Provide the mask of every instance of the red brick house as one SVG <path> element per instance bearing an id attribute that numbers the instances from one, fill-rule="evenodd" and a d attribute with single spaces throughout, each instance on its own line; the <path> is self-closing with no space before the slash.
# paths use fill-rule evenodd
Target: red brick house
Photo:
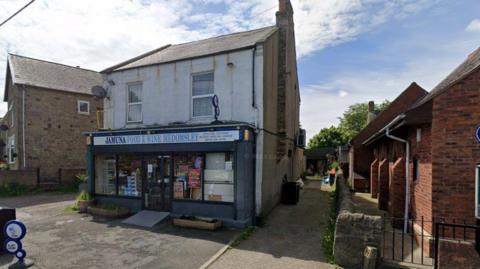
<path id="1" fill-rule="evenodd" d="M 432 218 L 445 220 L 447 222 L 461 222 L 474 223 L 478 208 L 476 200 L 476 190 L 479 186 L 476 180 L 480 172 L 480 143 L 476 137 L 476 132 L 480 125 L 480 49 L 477 49 L 458 67 L 427 95 L 414 104 L 406 111 L 401 113 L 382 127 L 380 132 L 361 142 L 374 156 L 371 166 L 370 180 L 379 184 L 372 188 L 372 196 L 378 192 L 379 207 L 389 211 L 393 217 L 404 218 L 406 213 L 409 218 L 426 219 L 424 233 L 432 234 Z M 408 170 L 406 170 L 405 160 L 408 160 Z M 409 185 L 405 186 L 407 176 Z M 416 230 L 420 229 L 417 222 Z"/>
<path id="2" fill-rule="evenodd" d="M 351 177 L 353 188 L 357 191 L 369 191 L 373 188 L 376 189 L 376 182 L 370 182 L 371 166 L 375 159 L 375 155 L 371 148 L 364 144 L 363 142 L 381 131 L 383 127 L 395 118 L 395 117 L 404 112 L 416 102 L 428 94 L 425 90 L 414 82 L 413 82 L 383 111 L 374 117 L 363 130 L 354 137 L 349 144 L 351 144 L 349 152 L 349 174 Z M 373 102 L 369 106 L 369 113 L 373 113 Z M 373 192 L 375 198 L 377 192 Z"/>

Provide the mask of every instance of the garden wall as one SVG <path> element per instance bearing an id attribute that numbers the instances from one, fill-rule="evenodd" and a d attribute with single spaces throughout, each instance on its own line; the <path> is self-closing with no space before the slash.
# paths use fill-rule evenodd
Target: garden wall
<path id="1" fill-rule="evenodd" d="M 28 170 L 0 170 L 0 186 L 2 186 L 11 183 L 16 183 L 21 185 L 32 186 L 37 186 L 38 178 L 38 176 L 37 169 L 32 169 Z"/>
<path id="2" fill-rule="evenodd" d="M 361 268 L 363 261 L 363 253 L 366 246 L 374 246 L 380 249 L 382 240 L 383 230 L 384 229 L 381 217 L 367 215 L 360 213 L 354 213 L 353 205 L 350 191 L 346 184 L 346 181 L 342 173 L 338 174 L 336 189 L 337 188 L 339 203 L 339 213 L 337 217 L 334 240 L 334 253 L 335 263 L 346 268 Z"/>

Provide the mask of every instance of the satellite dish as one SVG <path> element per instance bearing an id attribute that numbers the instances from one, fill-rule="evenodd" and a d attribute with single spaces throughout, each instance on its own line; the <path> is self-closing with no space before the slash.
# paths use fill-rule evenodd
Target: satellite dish
<path id="1" fill-rule="evenodd" d="M 106 89 L 101 86 L 97 85 L 91 88 L 91 92 L 94 96 L 102 99 L 106 97 L 107 97 L 107 93 Z"/>
<path id="2" fill-rule="evenodd" d="M 7 125 L 3 124 L 1 125 L 0 126 L 0 130 L 3 131 L 7 131 L 9 128 Z"/>

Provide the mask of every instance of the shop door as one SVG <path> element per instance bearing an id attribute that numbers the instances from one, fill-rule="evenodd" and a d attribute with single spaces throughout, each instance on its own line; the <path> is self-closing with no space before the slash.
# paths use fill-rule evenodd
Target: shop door
<path id="1" fill-rule="evenodd" d="M 170 211 L 171 205 L 171 184 L 172 186 L 170 169 L 171 167 L 171 156 L 158 156 L 155 158 L 151 158 L 147 160 L 147 174 L 147 182 L 145 191 L 144 202 L 145 208 L 150 210 L 165 211 Z"/>

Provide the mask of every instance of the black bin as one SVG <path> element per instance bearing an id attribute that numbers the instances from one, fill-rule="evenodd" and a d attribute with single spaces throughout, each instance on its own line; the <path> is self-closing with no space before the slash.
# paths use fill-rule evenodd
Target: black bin
<path id="1" fill-rule="evenodd" d="M 284 182 L 282 186 L 282 191 L 281 200 L 283 204 L 295 205 L 298 203 L 299 199 L 300 191 L 300 187 L 298 183 L 296 182 Z"/>
<path id="2" fill-rule="evenodd" d="M 14 208 L 10 208 L 0 207 L 0 229 L 1 227 L 0 236 L 0 243 L 2 247 L 0 249 L 0 253 L 6 253 L 3 246 L 6 239 L 5 237 L 4 230 L 5 225 L 8 221 L 17 219 L 16 218 L 16 211 Z"/>

